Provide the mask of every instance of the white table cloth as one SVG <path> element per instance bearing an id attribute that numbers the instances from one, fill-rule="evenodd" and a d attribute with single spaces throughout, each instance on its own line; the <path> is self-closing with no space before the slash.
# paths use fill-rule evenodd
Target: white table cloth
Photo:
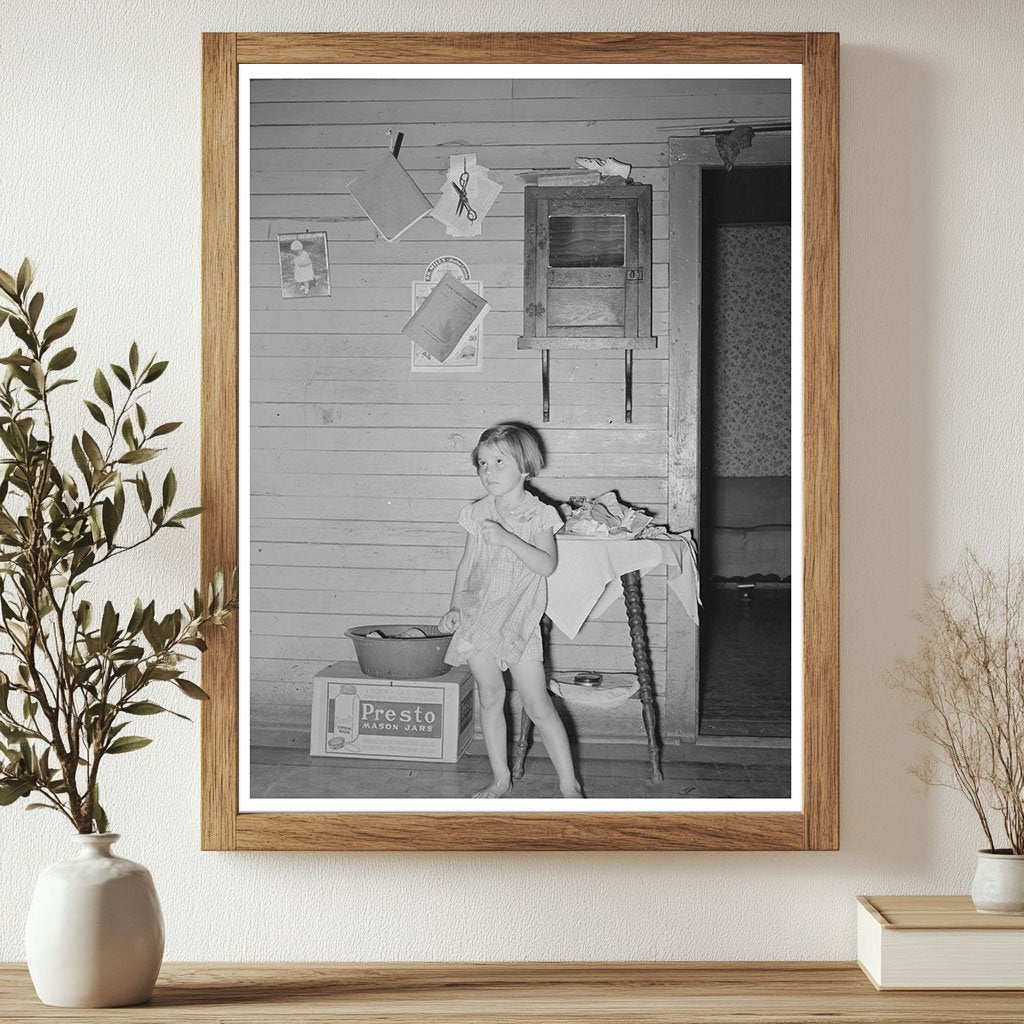
<path id="1" fill-rule="evenodd" d="M 660 565 L 667 566 L 668 586 L 683 604 L 687 613 L 694 622 L 698 621 L 699 587 L 695 545 L 689 533 L 662 539 L 628 540 L 599 539 L 568 534 L 557 534 L 558 566 L 548 580 L 548 603 L 546 613 L 554 625 L 569 638 L 575 638 L 587 618 L 600 616 L 622 593 L 621 576 L 634 570 L 645 576 Z"/>

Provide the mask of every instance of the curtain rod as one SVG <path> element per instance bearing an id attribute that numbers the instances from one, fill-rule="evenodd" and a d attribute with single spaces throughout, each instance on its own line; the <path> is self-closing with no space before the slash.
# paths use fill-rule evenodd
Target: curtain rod
<path id="1" fill-rule="evenodd" d="M 787 120 L 776 120 L 757 123 L 752 122 L 740 123 L 734 123 L 723 125 L 708 125 L 700 126 L 698 130 L 699 135 L 703 136 L 723 134 L 727 134 L 742 126 L 750 127 L 755 133 L 764 132 L 782 132 L 791 130 L 791 122 Z"/>
<path id="2" fill-rule="evenodd" d="M 774 119 L 761 122 L 753 122 L 735 121 L 727 124 L 685 125 L 659 125 L 657 130 L 661 132 L 674 133 L 679 137 L 691 137 L 724 135 L 744 126 L 749 127 L 754 133 L 791 132 L 791 120 Z"/>

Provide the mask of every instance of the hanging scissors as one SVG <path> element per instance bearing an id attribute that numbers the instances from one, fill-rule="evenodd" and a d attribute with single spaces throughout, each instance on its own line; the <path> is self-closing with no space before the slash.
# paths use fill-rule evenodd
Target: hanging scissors
<path id="1" fill-rule="evenodd" d="M 469 203 L 468 196 L 468 185 L 470 177 L 464 159 L 464 167 L 463 171 L 460 175 L 458 184 L 452 180 L 451 184 L 459 196 L 459 200 L 456 211 L 457 216 L 464 213 L 470 222 L 474 222 L 477 218 L 477 213 L 472 208 Z"/>

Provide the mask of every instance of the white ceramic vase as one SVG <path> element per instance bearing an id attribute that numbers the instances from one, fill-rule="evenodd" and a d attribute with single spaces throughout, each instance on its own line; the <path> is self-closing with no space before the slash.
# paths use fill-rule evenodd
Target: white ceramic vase
<path id="1" fill-rule="evenodd" d="M 1008 851 L 979 851 L 977 868 L 971 891 L 971 895 L 976 909 L 982 913 L 1024 915 L 1024 855 L 1013 854 Z"/>
<path id="2" fill-rule="evenodd" d="M 73 836 L 81 848 L 79 855 L 44 869 L 38 878 L 26 924 L 26 961 L 39 999 L 47 1005 L 70 1007 L 112 1007 L 134 1005 L 145 1001 L 152 993 L 162 963 L 164 940 L 162 913 L 150 873 L 145 867 L 112 854 L 111 847 L 120 837 L 111 833 Z"/>

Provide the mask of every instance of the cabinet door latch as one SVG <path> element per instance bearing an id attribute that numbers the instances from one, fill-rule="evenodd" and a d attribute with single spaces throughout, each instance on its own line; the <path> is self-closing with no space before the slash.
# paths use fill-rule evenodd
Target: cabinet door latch
<path id="1" fill-rule="evenodd" d="M 643 281 L 643 268 L 638 267 L 636 268 L 628 268 L 626 274 L 626 280 L 631 281 Z"/>

